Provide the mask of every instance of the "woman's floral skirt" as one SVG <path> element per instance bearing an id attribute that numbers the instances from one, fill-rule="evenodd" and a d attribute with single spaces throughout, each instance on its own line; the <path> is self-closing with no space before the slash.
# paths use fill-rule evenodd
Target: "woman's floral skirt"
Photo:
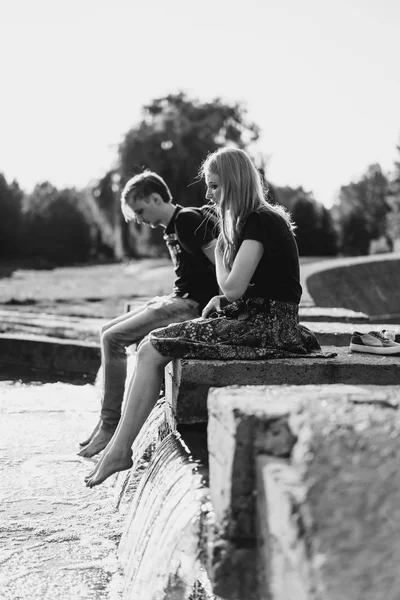
<path id="1" fill-rule="evenodd" d="M 250 298 L 231 303 L 219 313 L 213 313 L 210 318 L 201 318 L 174 324 L 154 330 L 149 337 L 152 344 L 162 355 L 177 358 L 191 358 L 221 360 L 253 360 L 312 356 L 324 358 L 335 356 L 335 354 L 324 354 L 314 333 L 298 323 L 298 305 L 294 303 L 256 298 Z"/>

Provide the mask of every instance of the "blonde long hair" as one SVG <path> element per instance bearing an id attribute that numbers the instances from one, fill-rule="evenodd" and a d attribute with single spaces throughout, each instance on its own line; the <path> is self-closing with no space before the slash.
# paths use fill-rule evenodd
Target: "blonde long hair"
<path id="1" fill-rule="evenodd" d="M 260 174 L 250 158 L 245 151 L 235 148 L 221 148 L 207 157 L 201 167 L 200 172 L 201 177 L 212 174 L 216 175 L 220 178 L 221 194 L 218 209 L 220 225 L 220 232 L 218 243 L 223 255 L 223 262 L 227 268 L 231 268 L 241 242 L 241 237 L 244 224 L 249 214 L 253 212 L 270 212 L 281 215 L 290 230 L 294 232 L 295 226 L 288 211 L 283 206 L 270 204 L 266 198 L 268 189 L 263 182 Z"/>

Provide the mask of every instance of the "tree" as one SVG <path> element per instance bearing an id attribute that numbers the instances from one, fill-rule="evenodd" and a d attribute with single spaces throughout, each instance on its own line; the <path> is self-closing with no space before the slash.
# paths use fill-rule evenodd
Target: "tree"
<path id="1" fill-rule="evenodd" d="M 307 196 L 299 197 L 294 201 L 292 212 L 293 220 L 297 226 L 296 235 L 300 255 L 319 256 L 331 256 L 337 254 L 337 235 L 329 211 L 321 204 L 317 202 L 311 195 Z"/>
<path id="2" fill-rule="evenodd" d="M 394 172 L 389 185 L 389 194 L 388 201 L 390 208 L 390 210 L 387 215 L 387 232 L 396 251 L 400 251 L 400 160 L 394 162 Z M 398 145 L 397 149 L 400 155 L 400 145 Z"/>
<path id="3" fill-rule="evenodd" d="M 124 255 L 124 249 L 123 236 L 126 229 L 122 228 L 121 212 L 119 199 L 120 191 L 120 175 L 114 170 L 109 170 L 94 186 L 91 191 L 96 206 L 99 212 L 98 218 L 100 225 L 102 243 L 108 255 L 118 260 L 122 259 Z"/>
<path id="4" fill-rule="evenodd" d="M 20 249 L 20 238 L 22 219 L 22 206 L 23 194 L 17 182 L 13 181 L 9 186 L 3 174 L 0 173 L 0 257 L 8 258 L 18 256 Z"/>
<path id="5" fill-rule="evenodd" d="M 132 176 L 145 168 L 153 170 L 163 177 L 169 186 L 175 202 L 187 206 L 199 206 L 204 203 L 205 191 L 203 184 L 197 179 L 199 167 L 207 154 L 229 144 L 243 149 L 259 138 L 259 129 L 257 125 L 247 120 L 247 113 L 244 107 L 238 103 L 228 104 L 217 98 L 209 102 L 201 102 L 181 92 L 156 99 L 143 108 L 140 122 L 127 132 L 119 147 L 117 168 L 122 186 Z M 150 236 L 150 245 L 155 242 L 162 243 L 162 233 L 156 230 L 150 231 L 146 229 L 145 236 Z M 140 229 L 133 223 L 131 227 L 132 237 L 140 235 Z M 130 252 L 138 252 L 138 244 L 134 245 Z M 124 228 L 121 214 L 119 224 Z"/>
<path id="6" fill-rule="evenodd" d="M 317 234 L 318 238 L 317 247 L 319 256 L 333 256 L 338 254 L 338 233 L 336 229 L 331 211 L 324 206 L 320 204 L 320 215 L 319 226 Z"/>
<path id="7" fill-rule="evenodd" d="M 331 256 L 337 254 L 337 234 L 334 226 L 332 217 L 329 210 L 320 203 L 315 200 L 311 192 L 306 192 L 302 187 L 292 188 L 288 186 L 282 187 L 276 186 L 272 188 L 277 201 L 289 210 L 297 227 L 296 232 L 297 243 L 300 255 Z"/>
<path id="8" fill-rule="evenodd" d="M 86 201 L 85 194 L 75 189 L 64 189 L 59 191 L 47 181 L 35 186 L 33 192 L 25 198 L 23 207 L 24 215 L 23 237 L 26 255 L 30 257 L 39 257 L 47 260 L 52 264 L 61 265 L 87 261 L 94 254 L 97 230 L 90 205 Z"/>
<path id="9" fill-rule="evenodd" d="M 371 238 L 368 229 L 366 220 L 360 209 L 354 209 L 346 215 L 344 217 L 341 224 L 342 228 L 342 252 L 346 255 L 364 255 L 368 254 L 369 246 Z"/>
<path id="10" fill-rule="evenodd" d="M 292 213 L 294 205 L 299 199 L 312 199 L 312 194 L 306 191 L 301 187 L 293 188 L 289 186 L 280 187 L 278 186 L 274 186 L 273 189 L 275 197 L 278 203 L 284 205 Z"/>
<path id="11" fill-rule="evenodd" d="M 246 121 L 246 111 L 241 104 L 225 104 L 218 98 L 205 103 L 189 98 L 182 92 L 153 100 L 151 104 L 144 106 L 142 113 L 142 119 L 137 126 L 128 131 L 119 148 L 119 170 L 123 183 L 143 166 L 154 170 L 166 180 L 176 202 L 185 205 L 202 205 L 205 196 L 199 185 L 194 186 L 200 165 L 207 154 L 227 145 L 233 145 L 244 149 L 249 143 L 257 140 L 259 136 L 259 127 Z"/>
<path id="12" fill-rule="evenodd" d="M 335 208 L 341 232 L 341 244 L 343 252 L 351 254 L 364 254 L 368 252 L 370 242 L 386 235 L 387 226 L 386 217 L 390 209 L 389 198 L 389 182 L 387 176 L 383 173 L 379 164 L 374 164 L 369 166 L 365 174 L 360 180 L 341 187 L 339 194 L 339 200 Z M 356 228 L 358 235 L 354 235 L 351 229 L 351 225 Z"/>

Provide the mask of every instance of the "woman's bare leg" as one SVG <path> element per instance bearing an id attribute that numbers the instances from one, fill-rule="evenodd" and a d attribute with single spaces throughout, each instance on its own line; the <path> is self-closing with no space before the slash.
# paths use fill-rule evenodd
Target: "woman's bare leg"
<path id="1" fill-rule="evenodd" d="M 128 469 L 132 466 L 131 447 L 151 411 L 158 400 L 165 366 L 169 363 L 172 357 L 165 357 L 155 350 L 150 341 L 146 340 L 139 347 L 136 371 L 126 401 L 122 417 L 116 430 L 95 470 L 87 480 L 87 486 L 92 487 L 99 484 L 116 472 Z"/>
<path id="2" fill-rule="evenodd" d="M 86 475 L 84 479 L 85 481 L 86 482 L 93 477 L 97 470 L 100 464 L 100 460 L 95 467 L 95 468 Z M 126 396 L 127 400 L 129 398 L 132 390 L 134 378 L 134 376 L 132 376 L 128 384 L 128 388 Z M 125 408 L 126 408 L 127 403 L 126 401 L 122 408 L 122 419 L 125 412 Z M 105 448 L 105 452 L 111 448 L 111 440 L 110 441 Z"/>

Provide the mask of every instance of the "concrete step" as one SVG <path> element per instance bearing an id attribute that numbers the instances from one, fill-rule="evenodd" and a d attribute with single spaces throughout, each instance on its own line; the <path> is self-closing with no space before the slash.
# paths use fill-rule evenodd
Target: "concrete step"
<path id="1" fill-rule="evenodd" d="M 8 335 L 0 334 L 0 379 L 11 373 L 19 375 L 34 374 L 40 377 L 41 373 L 57 378 L 74 376 L 85 382 L 94 382 L 101 360 L 101 353 L 99 344 L 46 337 L 42 336 L 10 334 Z"/>
<path id="2" fill-rule="evenodd" d="M 362 312 L 359 312 L 344 308 L 333 308 L 335 307 L 328 308 L 313 306 L 304 306 L 300 305 L 299 310 L 299 317 L 301 321 L 316 321 L 331 322 L 362 323 L 370 321 L 368 315 Z"/>
<path id="3" fill-rule="evenodd" d="M 387 330 L 394 331 L 396 335 L 396 342 L 400 341 L 400 324 L 383 323 L 378 325 L 369 323 L 362 323 L 332 322 L 311 322 L 301 321 L 301 323 L 315 333 L 321 345 L 326 346 L 349 346 L 351 336 L 353 332 L 357 331 L 363 333 L 367 333 L 370 331 L 378 331 Z"/>
<path id="4" fill-rule="evenodd" d="M 11 310 L 0 310 L 0 333 L 6 334 L 13 333 L 23 334 L 29 336 L 30 334 L 58 338 L 98 342 L 100 329 L 107 319 L 99 318 L 86 318 L 62 315 L 56 315 L 45 313 L 31 312 Z"/>
<path id="5" fill-rule="evenodd" d="M 307 357 L 276 359 L 260 361 L 224 361 L 183 359 L 175 360 L 166 367 L 166 394 L 172 403 L 178 422 L 185 423 L 207 422 L 207 397 L 210 387 L 221 387 L 229 385 L 282 385 L 329 384 L 342 383 L 358 385 L 397 385 L 400 381 L 400 356 L 384 356 L 369 354 L 352 353 L 348 348 L 328 346 L 323 346 L 323 352 L 337 352 L 336 358 L 321 358 Z"/>

